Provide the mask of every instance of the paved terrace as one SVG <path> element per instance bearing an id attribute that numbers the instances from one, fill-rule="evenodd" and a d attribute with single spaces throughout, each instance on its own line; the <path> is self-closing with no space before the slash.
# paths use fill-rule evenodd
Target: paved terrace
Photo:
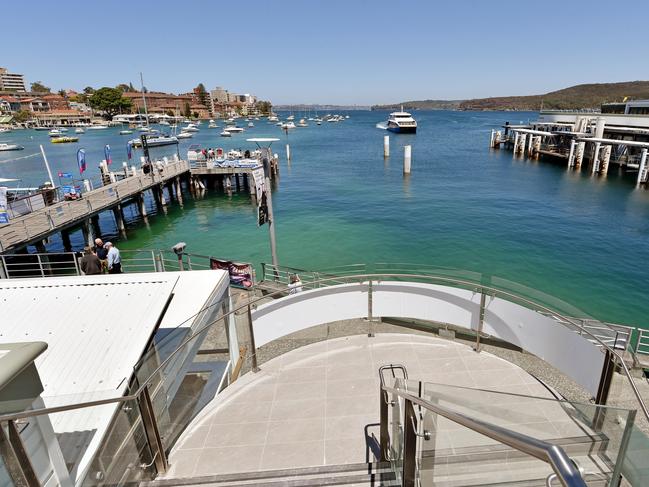
<path id="1" fill-rule="evenodd" d="M 355 463 L 374 461 L 372 436 L 379 437 L 379 385 L 378 368 L 387 363 L 403 363 L 407 368 L 410 379 L 548 398 L 552 398 L 549 390 L 521 368 L 486 352 L 476 353 L 467 345 L 436 337 L 406 334 L 384 333 L 371 338 L 366 335 L 347 336 L 313 343 L 283 354 L 263 364 L 259 373 L 247 373 L 221 394 L 199 414 L 180 438 L 170 455 L 170 470 L 159 479 L 176 479 L 246 472 Z M 526 398 L 513 405 L 511 396 L 503 396 L 498 415 L 501 424 L 541 439 L 582 437 L 587 433 L 570 420 L 558 404 Z M 423 448 L 436 451 L 432 461 L 484 448 L 503 448 L 490 439 L 441 418 L 433 419 L 429 413 L 424 420 L 425 429 L 435 430 L 433 437 Z M 479 466 L 482 475 L 489 471 L 494 480 L 512 479 L 513 470 L 503 466 L 504 456 Z M 535 478 L 546 478 L 551 468 L 537 460 L 520 458 L 511 461 Z M 458 485 L 470 485 L 469 477 L 475 477 L 476 465 L 468 465 Z M 435 479 L 440 480 L 456 474 L 441 464 L 434 472 Z M 590 473 L 599 471 L 597 459 L 587 457 L 580 460 Z M 490 410 L 483 418 L 493 418 L 494 411 Z"/>
<path id="2" fill-rule="evenodd" d="M 143 174 L 141 170 L 136 174 L 89 192 L 84 192 L 81 199 L 73 201 L 66 201 L 42 208 L 26 215 L 12 220 L 9 224 L 0 226 L 0 252 L 25 245 L 68 227 L 78 224 L 83 220 L 115 206 L 141 193 L 158 185 L 164 184 L 179 176 L 189 172 L 189 165 L 187 161 L 180 160 L 165 165 L 162 171 L 155 170 L 149 174 Z"/>

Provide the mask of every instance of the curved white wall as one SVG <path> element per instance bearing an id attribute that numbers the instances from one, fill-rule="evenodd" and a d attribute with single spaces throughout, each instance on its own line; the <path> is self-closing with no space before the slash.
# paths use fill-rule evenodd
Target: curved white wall
<path id="1" fill-rule="evenodd" d="M 588 390 L 591 394 L 596 395 L 605 355 L 593 344 L 550 318 L 526 308 L 499 298 L 487 297 L 483 332 L 518 346 L 536 355 L 557 368 Z M 329 322 L 368 317 L 368 283 L 342 285 L 307 291 L 275 300 L 261 306 L 252 312 L 255 340 L 258 347 L 291 333 Z M 372 301 L 372 316 L 377 317 L 398 317 L 439 322 L 474 330 L 478 328 L 480 295 L 471 291 L 445 286 L 420 283 L 390 282 L 373 284 Z"/>

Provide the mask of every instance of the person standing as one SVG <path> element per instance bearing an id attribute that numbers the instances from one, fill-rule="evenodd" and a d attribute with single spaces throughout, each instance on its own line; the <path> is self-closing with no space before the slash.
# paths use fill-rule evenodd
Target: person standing
<path id="1" fill-rule="evenodd" d="M 296 294 L 300 292 L 302 292 L 303 288 L 302 287 L 302 282 L 298 274 L 293 274 L 290 279 L 290 283 L 288 287 L 289 289 L 289 294 Z"/>
<path id="2" fill-rule="evenodd" d="M 108 260 L 107 253 L 108 255 L 108 250 L 105 246 L 101 238 L 95 238 L 95 252 L 101 264 L 101 272 L 104 273 L 108 271 Z"/>
<path id="3" fill-rule="evenodd" d="M 108 262 L 108 274 L 117 274 L 122 273 L 121 264 L 121 256 L 119 250 L 110 242 L 106 242 L 105 246 L 108 250 L 107 256 Z"/>
<path id="4" fill-rule="evenodd" d="M 102 264 L 100 260 L 96 254 L 95 254 L 90 246 L 86 246 L 84 249 L 84 254 L 80 261 L 80 267 L 82 271 L 85 275 L 96 275 L 102 273 Z"/>

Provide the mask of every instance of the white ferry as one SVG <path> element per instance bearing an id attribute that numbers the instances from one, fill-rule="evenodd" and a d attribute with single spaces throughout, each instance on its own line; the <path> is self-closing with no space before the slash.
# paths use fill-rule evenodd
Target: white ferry
<path id="1" fill-rule="evenodd" d="M 403 108 L 398 112 L 391 112 L 387 124 L 387 130 L 397 133 L 416 133 L 417 127 L 417 123 L 409 112 L 404 112 Z"/>

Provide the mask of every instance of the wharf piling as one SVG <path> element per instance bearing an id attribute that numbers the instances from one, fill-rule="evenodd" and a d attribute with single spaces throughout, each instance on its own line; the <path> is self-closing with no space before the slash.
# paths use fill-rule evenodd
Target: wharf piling
<path id="1" fill-rule="evenodd" d="M 405 147 L 404 145 L 404 160 L 403 171 L 404 175 L 409 175 L 411 172 L 411 147 L 410 145 L 406 145 Z"/>
<path id="2" fill-rule="evenodd" d="M 384 158 L 388 158 L 390 153 L 390 139 L 388 135 L 385 135 L 384 138 L 383 148 L 383 152 Z"/>
<path id="3" fill-rule="evenodd" d="M 290 161 L 291 159 L 291 155 L 290 148 L 289 144 L 286 144 L 286 153 L 287 161 Z"/>

